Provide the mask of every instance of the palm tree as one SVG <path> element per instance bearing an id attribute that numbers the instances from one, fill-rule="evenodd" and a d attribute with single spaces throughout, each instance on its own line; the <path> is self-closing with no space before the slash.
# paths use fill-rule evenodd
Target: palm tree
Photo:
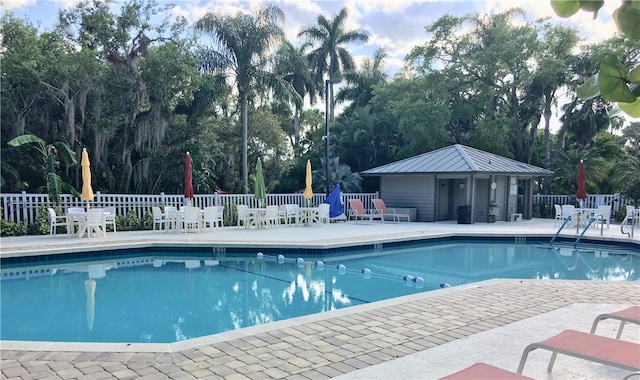
<path id="1" fill-rule="evenodd" d="M 284 14 L 281 9 L 273 5 L 268 5 L 257 9 L 250 15 L 239 13 L 235 16 L 230 16 L 208 13 L 195 24 L 196 29 L 212 35 L 217 46 L 212 50 L 203 50 L 201 54 L 203 61 L 203 71 L 213 72 L 234 77 L 238 92 L 240 107 L 241 139 L 241 167 L 244 192 L 248 192 L 248 168 L 247 163 L 248 119 L 247 115 L 248 97 L 255 88 L 272 88 L 284 85 L 275 74 L 268 70 L 267 63 L 273 47 L 284 39 L 284 33 L 280 25 L 284 20 Z"/>
<path id="2" fill-rule="evenodd" d="M 330 172 L 331 177 L 329 183 L 334 184 L 340 184 L 341 191 L 348 192 L 357 192 L 361 191 L 361 186 L 362 178 L 359 173 L 353 173 L 350 166 L 343 164 L 341 164 L 338 157 L 331 157 L 329 164 L 331 169 Z M 318 182 L 317 190 L 328 193 L 333 189 L 326 189 L 326 185 L 327 181 L 325 179 L 326 171 L 324 167 L 325 165 L 325 160 L 321 158 L 321 163 L 323 168 L 313 171 L 314 183 Z"/>
<path id="3" fill-rule="evenodd" d="M 370 101 L 373 97 L 373 91 L 375 86 L 387 83 L 387 76 L 384 71 L 385 68 L 384 61 L 387 56 L 386 51 L 382 48 L 378 48 L 372 57 L 367 57 L 364 61 L 361 69 L 345 71 L 344 76 L 346 85 L 338 91 L 335 100 L 339 103 L 350 101 L 352 103 L 345 109 L 349 111 L 368 106 Z"/>
<path id="4" fill-rule="evenodd" d="M 325 99 L 333 99 L 333 84 L 341 75 L 343 71 L 355 69 L 355 63 L 352 56 L 342 45 L 355 42 L 368 42 L 369 34 L 365 29 L 353 30 L 345 30 L 345 24 L 348 13 L 346 8 L 342 8 L 342 10 L 330 20 L 319 14 L 317 20 L 317 25 L 308 27 L 298 34 L 298 37 L 303 37 L 311 41 L 319 42 L 319 46 L 314 49 L 309 53 L 309 57 L 315 76 L 315 82 L 322 88 L 324 74 L 328 74 L 330 86 L 328 97 L 324 93 Z M 333 119 L 333 107 L 330 107 L 331 113 L 330 118 Z"/>
<path id="5" fill-rule="evenodd" d="M 297 96 L 287 96 L 287 100 L 293 102 L 295 108 L 294 115 L 294 145 L 293 143 L 294 156 L 300 156 L 301 152 L 300 139 L 300 117 L 303 105 L 304 97 L 309 94 L 311 104 L 315 104 L 315 87 L 310 72 L 309 63 L 306 56 L 306 50 L 310 45 L 306 43 L 297 48 L 292 45 L 288 40 L 278 50 L 276 54 L 275 72 L 291 85 Z M 275 94 L 281 96 L 284 94 Z"/>

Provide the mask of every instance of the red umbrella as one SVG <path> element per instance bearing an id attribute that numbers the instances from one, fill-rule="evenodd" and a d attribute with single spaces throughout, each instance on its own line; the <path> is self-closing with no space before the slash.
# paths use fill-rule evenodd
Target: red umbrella
<path id="1" fill-rule="evenodd" d="M 185 164 L 185 178 L 184 197 L 190 199 L 194 197 L 192 181 L 192 163 L 190 154 L 187 150 Z"/>
<path id="2" fill-rule="evenodd" d="M 576 194 L 576 198 L 583 201 L 587 199 L 586 188 L 585 170 L 585 166 L 583 160 L 581 160 L 579 165 L 578 176 L 578 189 Z"/>

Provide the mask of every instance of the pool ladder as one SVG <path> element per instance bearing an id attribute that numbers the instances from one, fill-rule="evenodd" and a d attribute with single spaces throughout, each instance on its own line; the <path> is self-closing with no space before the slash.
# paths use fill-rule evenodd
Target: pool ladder
<path id="1" fill-rule="evenodd" d="M 573 245 L 574 249 L 575 249 L 578 243 L 590 227 L 593 222 L 597 220 L 596 218 L 592 217 L 591 217 L 586 225 L 575 241 Z M 557 231 L 549 243 L 553 247 L 553 243 L 563 229 L 571 219 L 571 214 L 564 219 L 564 220 L 562 224 Z M 601 235 L 603 234 L 603 230 L 602 229 L 604 225 L 604 222 L 601 227 Z"/>

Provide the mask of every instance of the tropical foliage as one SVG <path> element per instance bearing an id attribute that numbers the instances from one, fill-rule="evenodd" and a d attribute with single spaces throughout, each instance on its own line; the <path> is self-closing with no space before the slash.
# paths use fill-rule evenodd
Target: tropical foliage
<path id="1" fill-rule="evenodd" d="M 622 111 L 633 117 L 640 117 L 640 66 L 637 66 L 638 60 L 632 60 L 628 62 L 614 54 L 609 54 L 601 60 L 599 71 L 578 88 L 578 94 L 583 100 L 601 96 L 608 101 L 617 102 Z M 621 1 L 621 5 L 612 14 L 619 31 L 628 38 L 637 42 L 640 38 L 640 1 L 634 0 Z M 599 10 L 604 4 L 604 0 L 551 0 L 551 6 L 560 17 L 570 17 L 581 10 L 594 13 L 594 19 L 596 18 Z M 629 69 L 630 64 L 636 65 L 634 69 Z"/>
<path id="2" fill-rule="evenodd" d="M 54 31 L 41 31 L 27 20 L 5 13 L 1 20 L 2 56 L 1 122 L 2 144 L 2 192 L 21 191 L 59 193 L 62 182 L 80 190 L 82 173 L 74 158 L 85 148 L 90 152 L 94 190 L 106 193 L 182 193 L 185 150 L 192 154 L 194 192 L 209 193 L 216 191 L 249 192 L 249 163 L 261 158 L 268 190 L 276 192 L 294 192 L 304 188 L 304 168 L 307 158 L 312 161 L 316 191 L 325 191 L 325 120 L 331 120 L 329 172 L 330 186 L 340 183 L 345 191 L 376 190 L 376 182 L 354 173 L 454 143 L 465 144 L 556 171 L 552 180 L 545 183 L 545 193 L 575 193 L 575 170 L 580 159 L 587 163 L 588 192 L 619 192 L 638 199 L 640 186 L 638 123 L 627 124 L 615 104 L 631 115 L 624 99 L 611 98 L 603 87 L 607 75 L 637 98 L 637 65 L 640 55 L 636 32 L 627 19 L 635 14 L 637 1 L 625 1 L 616 15 L 622 34 L 578 50 L 578 32 L 544 20 L 526 22 L 520 9 L 489 15 L 444 16 L 427 25 L 425 39 L 406 56 L 404 69 L 390 79 L 385 67 L 386 51 L 378 50 L 370 57 L 353 57 L 350 49 L 366 43 L 371 31 L 349 28 L 347 9 L 329 17 L 318 15 L 317 24 L 304 27 L 299 33 L 300 44 L 283 40 L 284 13 L 274 4 L 231 16 L 210 12 L 191 26 L 154 0 L 128 0 L 116 11 L 112 0 L 88 0 L 60 12 Z M 324 114 L 323 106 L 336 99 L 336 116 Z M 597 73 L 600 82 L 596 92 L 583 94 Z M 554 2 L 555 6 L 576 3 L 585 10 L 587 1 Z"/>

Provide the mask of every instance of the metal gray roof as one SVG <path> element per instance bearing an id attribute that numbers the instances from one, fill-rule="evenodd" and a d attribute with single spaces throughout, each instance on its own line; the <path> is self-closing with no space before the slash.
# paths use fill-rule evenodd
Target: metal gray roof
<path id="1" fill-rule="evenodd" d="M 369 176 L 403 174 L 459 174 L 478 173 L 514 175 L 549 176 L 554 173 L 548 170 L 494 154 L 459 144 L 450 146 L 367 170 L 360 173 Z"/>

